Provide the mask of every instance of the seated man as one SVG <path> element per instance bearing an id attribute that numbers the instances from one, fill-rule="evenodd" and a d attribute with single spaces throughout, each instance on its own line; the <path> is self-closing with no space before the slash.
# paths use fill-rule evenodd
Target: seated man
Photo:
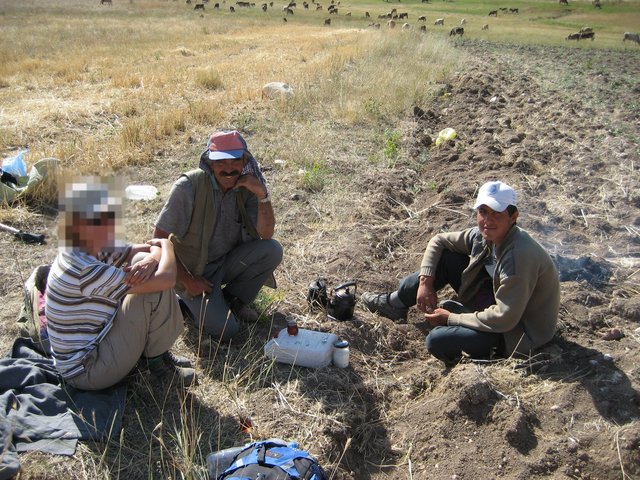
<path id="1" fill-rule="evenodd" d="M 416 305 L 425 315 L 425 319 L 435 327 L 426 338 L 427 350 L 439 359 L 449 361 L 456 359 L 464 352 L 474 358 L 479 358 L 517 354 L 530 355 L 533 350 L 550 341 L 555 334 L 559 307 L 559 279 L 555 266 L 547 252 L 527 233 L 516 225 L 518 214 L 516 192 L 506 184 L 495 181 L 486 183 L 481 187 L 475 204 L 477 227 L 457 232 L 436 234 L 429 242 L 419 271 L 403 279 L 398 290 L 392 293 L 381 294 L 363 293 L 362 298 L 364 306 L 371 311 L 394 320 L 406 318 L 409 307 Z M 456 291 L 459 302 L 448 301 L 439 306 L 436 292 L 448 284 Z"/>
<path id="2" fill-rule="evenodd" d="M 274 287 L 273 272 L 282 261 L 282 246 L 273 238 L 275 220 L 270 197 L 266 184 L 256 161 L 248 150 L 245 141 L 238 131 L 220 131 L 211 136 L 206 149 L 200 157 L 199 168 L 183 174 L 174 184 L 167 200 L 156 222 L 154 235 L 158 238 L 171 238 L 178 258 L 178 293 L 192 320 L 208 334 L 228 340 L 239 331 L 238 319 L 254 321 L 259 317 L 247 304 L 253 301 L 264 284 Z"/>
<path id="3" fill-rule="evenodd" d="M 185 359 L 178 360 L 169 350 L 183 330 L 184 321 L 173 289 L 176 277 L 176 263 L 171 242 L 165 239 L 153 239 L 141 245 L 124 245 L 120 238 L 120 217 L 123 199 L 121 187 L 118 192 L 112 179 L 93 177 L 77 177 L 60 189 L 59 253 L 51 267 L 47 282 L 45 310 L 47 321 L 47 331 L 55 367 L 68 384 L 83 390 L 100 390 L 116 384 L 126 377 L 142 358 L 142 366 L 148 367 L 153 377 L 171 380 L 176 378 L 186 387 L 195 381 L 195 370 L 183 367 Z"/>

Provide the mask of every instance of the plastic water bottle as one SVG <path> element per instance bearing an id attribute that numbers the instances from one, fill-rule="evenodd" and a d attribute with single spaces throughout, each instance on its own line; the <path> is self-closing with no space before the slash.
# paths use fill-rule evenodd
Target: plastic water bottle
<path id="1" fill-rule="evenodd" d="M 245 445 L 234 447 L 214 452 L 208 455 L 206 460 L 209 474 L 209 479 L 216 479 L 231 465 L 235 458 L 241 451 L 245 449 Z"/>
<path id="2" fill-rule="evenodd" d="M 233 462 L 238 454 L 247 448 L 251 444 L 247 444 L 236 447 L 232 447 L 209 454 L 206 459 L 208 469 L 209 479 L 214 480 L 226 470 Z M 288 443 L 281 439 L 275 438 L 269 438 L 267 442 L 275 443 L 283 446 L 287 445 L 293 448 L 297 448 L 297 442 L 291 442 Z"/>
<path id="3" fill-rule="evenodd" d="M 346 368 L 349 364 L 349 355 L 350 357 L 349 343 L 345 340 L 339 340 L 334 343 L 333 356 L 332 360 L 334 365 L 339 368 Z"/>

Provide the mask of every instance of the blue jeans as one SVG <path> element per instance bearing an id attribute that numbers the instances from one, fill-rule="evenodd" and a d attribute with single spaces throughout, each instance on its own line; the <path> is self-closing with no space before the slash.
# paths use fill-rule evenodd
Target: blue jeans
<path id="1" fill-rule="evenodd" d="M 504 339 L 502 334 L 478 331 L 467 327 L 459 326 L 437 326 L 429 333 L 426 339 L 426 345 L 429 352 L 440 360 L 451 361 L 461 356 L 463 351 L 473 358 L 484 358 L 502 354 L 504 350 Z M 449 284 L 457 293 L 461 283 L 462 274 L 469 263 L 469 256 L 444 250 L 437 266 L 434 278 L 434 286 L 437 291 Z M 488 273 L 478 278 L 482 286 L 472 305 L 460 305 L 453 309 L 449 304 L 445 308 L 455 313 L 467 313 L 482 310 L 495 303 L 492 287 L 492 280 Z M 399 299 L 407 306 L 415 306 L 419 280 L 419 272 L 415 272 L 401 280 L 398 292 Z"/>
<path id="2" fill-rule="evenodd" d="M 428 351 L 437 358 L 444 361 L 452 361 L 462 356 L 462 352 L 464 352 L 473 358 L 488 358 L 497 356 L 501 356 L 504 352 L 504 339 L 502 334 L 478 331 L 473 329 L 461 326 L 436 326 L 426 337 L 426 346 Z"/>

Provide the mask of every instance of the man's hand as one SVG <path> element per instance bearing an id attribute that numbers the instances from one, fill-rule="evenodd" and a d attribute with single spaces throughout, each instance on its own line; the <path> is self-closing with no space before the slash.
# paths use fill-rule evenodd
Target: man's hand
<path id="1" fill-rule="evenodd" d="M 265 198 L 268 192 L 265 187 L 262 183 L 255 175 L 249 174 L 244 174 L 246 175 L 241 175 L 236 183 L 235 188 L 241 187 L 245 188 L 254 194 L 259 200 Z"/>
<path id="2" fill-rule="evenodd" d="M 437 294 L 434 288 L 432 277 L 421 276 L 416 298 L 416 304 L 419 311 L 426 313 L 431 313 L 437 308 Z"/>
<path id="3" fill-rule="evenodd" d="M 200 296 L 204 293 L 210 293 L 212 290 L 212 284 L 207 280 L 204 277 L 198 276 L 187 275 L 183 280 L 183 285 L 187 295 L 192 298 Z"/>
<path id="4" fill-rule="evenodd" d="M 425 314 L 425 318 L 431 325 L 436 326 L 445 326 L 448 324 L 448 320 L 450 313 L 449 311 L 441 308 L 436 308 L 433 313 L 429 313 Z"/>

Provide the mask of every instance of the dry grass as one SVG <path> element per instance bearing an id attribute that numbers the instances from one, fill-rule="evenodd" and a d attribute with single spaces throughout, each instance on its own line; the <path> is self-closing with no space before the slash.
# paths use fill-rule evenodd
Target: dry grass
<path id="1" fill-rule="evenodd" d="M 208 133 L 219 127 L 236 127 L 249 136 L 251 149 L 270 172 L 272 195 L 276 200 L 297 191 L 302 198 L 313 193 L 309 208 L 278 210 L 278 236 L 288 241 L 286 260 L 279 272 L 279 281 L 288 295 L 264 299 L 265 316 L 271 321 L 273 311 L 299 313 L 301 327 L 323 329 L 323 317 L 305 312 L 303 294 L 312 273 L 331 270 L 345 281 L 352 265 L 363 261 L 349 251 L 337 253 L 336 243 L 373 219 L 354 173 L 393 167 L 404 130 L 403 119 L 414 104 L 424 105 L 440 92 L 447 76 L 465 62 L 443 31 L 428 33 L 362 30 L 363 23 L 340 18 L 332 28 L 323 27 L 311 13 L 296 12 L 296 22 L 283 23 L 279 13 L 248 12 L 232 17 L 227 11 L 214 14 L 208 9 L 202 19 L 182 2 L 117 2 L 110 8 L 75 0 L 29 1 L 0 3 L 0 148 L 7 156 L 20 147 L 29 146 L 28 163 L 44 157 L 58 157 L 67 171 L 87 173 L 119 172 L 136 182 L 155 183 L 162 193 L 157 200 L 129 205 L 127 226 L 129 238 L 140 241 L 150 237 L 154 221 L 174 177 L 191 166 Z M 26 478 L 203 478 L 205 455 L 252 438 L 293 438 L 319 455 L 330 472 L 348 472 L 350 465 L 388 449 L 375 443 L 392 396 L 407 395 L 405 380 L 389 374 L 397 354 L 388 347 L 387 328 L 372 324 L 337 325 L 338 334 L 352 334 L 373 353 L 366 356 L 354 347 L 352 358 L 368 376 L 362 378 L 353 371 L 306 371 L 264 361 L 260 336 L 248 331 L 246 343 L 224 346 L 189 330 L 176 347 L 195 359 L 201 382 L 184 397 L 164 391 L 139 378 L 130 390 L 122 434 L 105 445 L 83 444 L 72 461 L 35 453 L 21 456 Z M 548 32 L 563 33 L 565 25 L 532 26 L 523 14 L 513 25 L 480 33 L 485 8 L 482 4 L 475 15 L 468 15 L 470 35 L 492 35 L 505 42 L 525 34 L 531 41 L 554 42 Z M 16 251 L 4 251 L 3 275 L 0 294 L 19 305 L 18 285 L 33 266 L 53 258 L 55 235 L 48 249 L 23 262 Z M 523 396 L 533 403 L 549 388 L 547 384 L 526 384 L 507 362 L 491 369 L 492 380 L 506 395 Z M 390 219 L 380 225 L 380 256 L 412 255 L 393 244 L 397 236 L 409 230 L 419 237 L 421 225 Z M 28 206 L 0 210 L 3 221 L 19 225 L 52 226 L 54 215 Z M 297 93 L 288 101 L 263 101 L 260 88 L 269 81 L 287 81 Z M 14 325 L 2 329 L 0 343 L 8 347 L 17 333 Z M 382 12 L 388 5 L 361 3 L 352 11 Z M 458 15 L 461 11 L 433 9 L 431 15 Z M 252 417 L 253 429 L 241 432 L 239 424 Z M 576 25 L 591 22 L 585 15 L 569 20 Z M 447 2 L 435 8 L 458 8 L 463 4 Z M 413 19 L 422 6 L 408 5 Z M 612 29 L 604 35 L 612 43 L 617 35 Z M 356 215 L 351 207 L 357 202 L 364 205 Z"/>

